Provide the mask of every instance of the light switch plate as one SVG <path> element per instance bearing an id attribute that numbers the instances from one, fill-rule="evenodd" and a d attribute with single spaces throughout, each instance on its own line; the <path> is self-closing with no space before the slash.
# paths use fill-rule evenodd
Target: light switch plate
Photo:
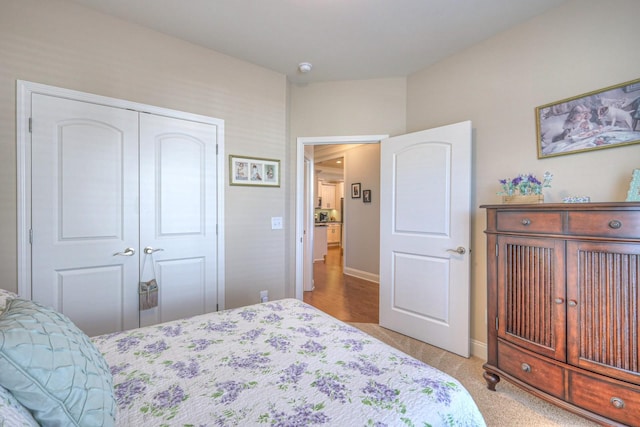
<path id="1" fill-rule="evenodd" d="M 272 217 L 271 220 L 272 230 L 281 229 L 283 228 L 282 217 Z"/>

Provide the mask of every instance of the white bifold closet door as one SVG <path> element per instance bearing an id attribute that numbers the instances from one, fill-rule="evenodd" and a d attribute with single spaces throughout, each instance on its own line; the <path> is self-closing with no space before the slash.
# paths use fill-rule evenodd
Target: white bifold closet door
<path id="1" fill-rule="evenodd" d="M 31 192 L 32 230 L 32 298 L 65 314 L 90 336 L 137 327 L 215 310 L 217 302 L 216 257 L 216 127 L 212 125 L 34 93 L 32 100 Z M 139 311 L 139 280 L 147 280 L 153 270 L 160 286 L 158 308 Z M 146 277 L 141 277 L 143 263 Z"/>

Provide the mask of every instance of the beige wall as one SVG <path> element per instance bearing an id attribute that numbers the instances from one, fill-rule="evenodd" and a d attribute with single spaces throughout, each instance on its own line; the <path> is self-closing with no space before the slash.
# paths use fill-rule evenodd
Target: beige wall
<path id="1" fill-rule="evenodd" d="M 380 79 L 328 82 L 309 84 L 291 84 L 291 136 L 293 143 L 299 137 L 387 134 L 394 135 L 404 133 L 406 118 L 406 78 L 391 78 L 389 79 Z"/>
<path id="2" fill-rule="evenodd" d="M 631 80 L 640 78 L 640 50 L 637 45 L 640 2 L 633 0 L 574 0 L 539 17 L 470 48 L 408 78 L 407 129 L 413 131 L 465 120 L 472 120 L 474 132 L 474 146 L 472 250 L 472 338 L 486 343 L 485 307 L 486 299 L 485 213 L 478 205 L 500 202 L 498 179 L 531 172 L 540 177 L 547 170 L 554 174 L 552 188 L 545 190 L 545 201 L 558 202 L 568 195 L 590 195 L 593 201 L 621 201 L 625 199 L 632 170 L 640 167 L 640 144 L 537 160 L 534 107 Z"/>
<path id="3" fill-rule="evenodd" d="M 344 202 L 346 214 L 345 225 L 344 271 L 349 274 L 366 279 L 379 281 L 380 219 L 380 144 L 363 144 L 345 153 L 345 198 Z M 361 183 L 361 197 L 351 199 L 351 183 Z M 370 203 L 363 203 L 362 194 L 364 190 L 371 190 L 372 197 Z"/>
<path id="4" fill-rule="evenodd" d="M 0 241 L 0 288 L 16 290 L 16 175 L 15 96 L 17 79 L 30 81 L 225 119 L 225 153 L 280 159 L 285 172 L 287 87 L 285 76 L 247 63 L 89 10 L 71 3 L 52 0 L 0 0 L 0 230 L 2 237 Z M 257 188 L 229 187 L 225 188 L 226 250 L 226 307 L 232 307 L 259 301 L 258 290 L 268 289 L 272 299 L 283 297 L 285 292 L 285 239 L 283 230 L 271 231 L 270 217 L 285 215 L 285 188 Z"/>

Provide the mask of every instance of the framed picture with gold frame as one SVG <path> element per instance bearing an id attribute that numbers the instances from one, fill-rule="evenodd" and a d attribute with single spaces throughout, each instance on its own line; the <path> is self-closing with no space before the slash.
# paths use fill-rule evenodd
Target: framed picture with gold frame
<path id="1" fill-rule="evenodd" d="M 629 189 L 627 195 L 626 201 L 632 202 L 640 202 L 640 169 L 634 169 L 631 180 Z"/>
<path id="2" fill-rule="evenodd" d="M 538 158 L 543 158 L 640 143 L 640 79 L 638 79 L 559 101 L 540 106 L 535 109 Z"/>
<path id="3" fill-rule="evenodd" d="M 229 155 L 230 185 L 249 186 L 280 187 L 280 161 L 273 159 L 246 157 L 234 155 Z"/>

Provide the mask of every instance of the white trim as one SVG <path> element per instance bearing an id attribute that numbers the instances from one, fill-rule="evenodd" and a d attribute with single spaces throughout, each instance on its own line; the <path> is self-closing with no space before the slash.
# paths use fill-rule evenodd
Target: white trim
<path id="1" fill-rule="evenodd" d="M 17 87 L 16 135 L 17 187 L 17 292 L 22 298 L 31 299 L 31 255 L 29 237 L 29 231 L 31 227 L 31 193 L 30 188 L 31 166 L 30 157 L 31 159 L 29 124 L 29 120 L 31 109 L 31 91 L 25 83 L 18 80 Z"/>
<path id="2" fill-rule="evenodd" d="M 350 276 L 358 278 L 378 284 L 380 283 L 380 278 L 379 274 L 375 274 L 364 271 L 346 267 L 344 269 L 344 274 Z"/>
<path id="3" fill-rule="evenodd" d="M 471 355 L 475 357 L 477 357 L 485 361 L 487 361 L 488 350 L 487 345 L 487 344 L 477 340 L 473 339 L 470 340 L 471 348 Z"/>
<path id="4" fill-rule="evenodd" d="M 217 170 L 217 272 L 218 290 L 217 301 L 219 309 L 225 309 L 225 283 L 224 210 L 225 167 L 224 156 L 224 120 L 176 110 L 159 107 L 67 89 L 27 81 L 17 80 L 17 93 L 16 97 L 17 107 L 16 118 L 17 146 L 17 276 L 18 294 L 25 298 L 31 299 L 31 255 L 29 239 L 29 231 L 31 227 L 31 162 L 31 136 L 29 130 L 29 119 L 31 115 L 31 102 L 33 94 L 41 94 L 130 110 L 214 125 L 216 126 L 217 154 L 216 164 Z"/>
<path id="5" fill-rule="evenodd" d="M 378 143 L 382 140 L 388 138 L 388 135 L 362 135 L 358 136 L 339 136 L 317 137 L 297 137 L 296 173 L 296 213 L 296 217 L 295 272 L 295 297 L 301 301 L 303 298 L 303 266 L 304 256 L 303 257 L 304 244 L 304 145 L 354 144 L 365 144 Z M 310 197 L 311 211 L 313 211 L 313 201 Z"/>

